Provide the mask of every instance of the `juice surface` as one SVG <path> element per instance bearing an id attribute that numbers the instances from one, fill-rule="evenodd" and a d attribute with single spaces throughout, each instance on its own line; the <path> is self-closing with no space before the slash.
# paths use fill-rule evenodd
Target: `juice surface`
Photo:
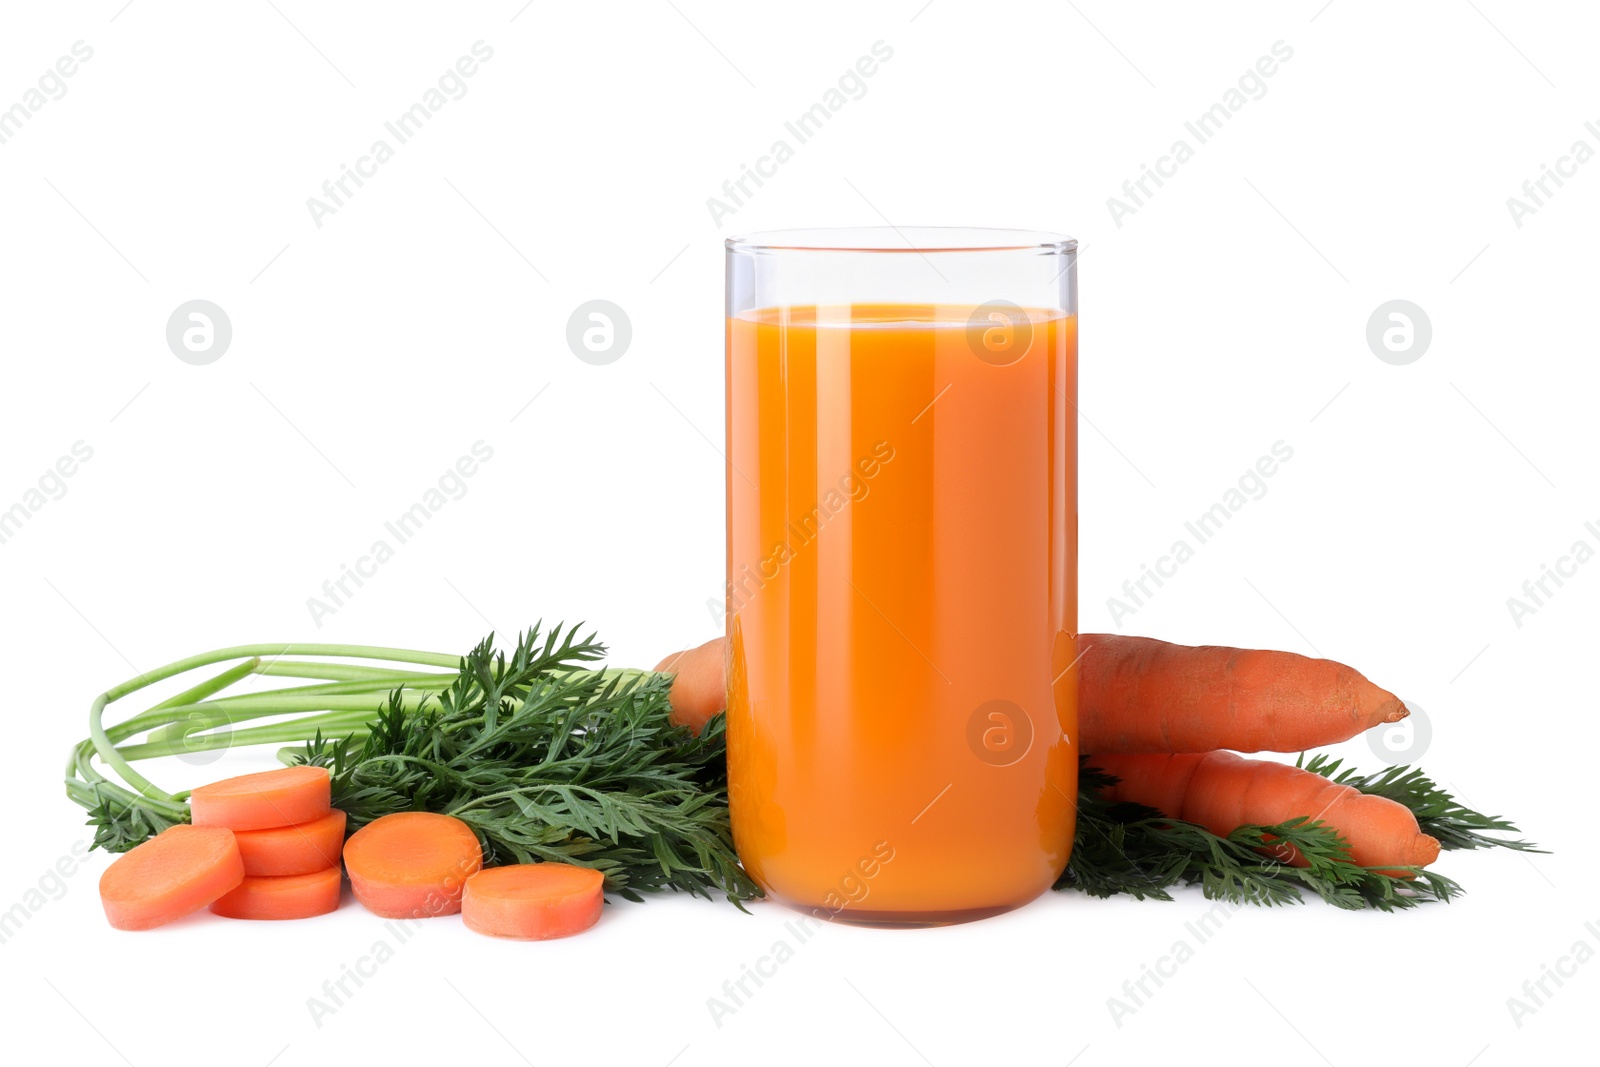
<path id="1" fill-rule="evenodd" d="M 936 922 L 975 917 L 1020 905 L 1047 889 L 1065 867 L 1073 834 L 1076 790 L 1076 317 L 1030 310 L 996 352 L 981 350 L 966 306 L 858 305 L 764 309 L 728 320 L 728 741 L 731 808 L 736 845 L 751 875 L 776 897 L 822 917 L 861 921 Z"/>

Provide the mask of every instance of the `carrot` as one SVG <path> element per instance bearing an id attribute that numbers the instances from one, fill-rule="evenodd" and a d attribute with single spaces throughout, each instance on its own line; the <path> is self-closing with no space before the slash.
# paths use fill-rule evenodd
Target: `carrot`
<path id="1" fill-rule="evenodd" d="M 324 767 L 295 766 L 230 778 L 195 788 L 190 795 L 191 821 L 198 826 L 221 826 L 237 831 L 266 829 L 308 822 L 321 818 L 330 811 L 330 772 Z"/>
<path id="2" fill-rule="evenodd" d="M 1243 751 L 1300 751 L 1341 742 L 1374 725 L 1400 720 L 1410 713 L 1399 699 L 1342 664 L 1284 652 L 1244 650 L 1217 646 L 1190 647 L 1139 637 L 1085 634 L 1079 636 L 1079 732 L 1085 752 L 1202 752 L 1222 748 Z M 723 638 L 664 659 L 655 670 L 677 673 L 670 694 L 673 721 L 697 731 L 725 706 Z"/>
<path id="3" fill-rule="evenodd" d="M 228 918 L 258 920 L 277 920 L 307 918 L 332 912 L 339 906 L 342 883 L 341 870 L 335 865 L 314 872 L 284 876 L 248 876 L 235 888 L 210 905 L 211 913 Z"/>
<path id="4" fill-rule="evenodd" d="M 1426 866 L 1438 858 L 1439 841 L 1421 832 L 1413 812 L 1397 802 L 1334 783 L 1319 774 L 1277 762 L 1248 759 L 1221 751 L 1198 754 L 1095 754 L 1087 762 L 1121 780 L 1106 792 L 1108 799 L 1135 802 L 1158 810 L 1170 817 L 1196 823 L 1222 836 L 1242 825 L 1271 825 L 1302 816 L 1329 825 L 1350 843 L 1350 860 L 1363 867 Z M 1298 855 L 1289 855 L 1286 860 L 1297 867 L 1306 865 Z"/>
<path id="5" fill-rule="evenodd" d="M 727 701 L 724 677 L 726 640 L 719 637 L 706 642 L 696 648 L 676 653 L 664 659 L 654 668 L 655 672 L 675 673 L 670 693 L 671 720 L 679 725 L 688 727 L 697 735 L 714 715 L 724 710 Z"/>
<path id="6" fill-rule="evenodd" d="M 481 871 L 467 880 L 461 910 L 463 921 L 471 930 L 491 936 L 527 940 L 543 940 L 568 936 L 586 930 L 597 922 L 603 906 L 603 874 L 598 870 L 554 862 L 502 866 Z"/>
<path id="7" fill-rule="evenodd" d="M 356 832 L 345 844 L 343 856 L 356 898 L 371 912 L 386 918 L 419 918 L 460 912 L 464 882 L 481 869 L 482 849 L 474 832 L 463 821 L 447 815 L 424 812 L 401 812 L 380 817 Z"/>
<path id="8" fill-rule="evenodd" d="M 346 813 L 334 808 L 321 818 L 289 826 L 235 832 L 247 877 L 269 876 L 276 877 L 307 874 L 338 865 L 345 837 Z"/>
<path id="9" fill-rule="evenodd" d="M 1142 637 L 1082 633 L 1079 637 L 1079 729 L 1085 751 L 1100 753 L 1206 752 L 1216 749 L 1293 752 L 1338 743 L 1376 725 L 1398 721 L 1410 713 L 1401 701 L 1344 664 L 1285 652 L 1248 650 L 1219 646 L 1183 646 Z"/>
<path id="10" fill-rule="evenodd" d="M 244 877 L 243 864 L 232 832 L 224 828 L 189 826 L 180 823 L 122 855 L 104 871 L 98 886 L 106 918 L 115 929 L 142 930 L 162 925 L 204 908 L 239 885 Z"/>

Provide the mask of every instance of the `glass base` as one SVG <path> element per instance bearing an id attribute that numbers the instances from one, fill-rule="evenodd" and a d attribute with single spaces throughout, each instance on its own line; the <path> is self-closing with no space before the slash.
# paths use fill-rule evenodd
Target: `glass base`
<path id="1" fill-rule="evenodd" d="M 766 887 L 766 899 L 787 909 L 818 922 L 886 928 L 914 928 L 948 926 L 978 921 L 1003 914 L 1024 906 L 1036 899 L 1042 892 L 1001 904 L 967 908 L 948 908 L 921 910 L 872 909 L 849 906 L 841 909 L 820 904 L 807 904 Z"/>
<path id="2" fill-rule="evenodd" d="M 911 928 L 949 926 L 990 918 L 1013 910 L 1020 905 L 1003 905 L 991 907 L 959 910 L 924 912 L 862 911 L 847 909 L 829 916 L 825 913 L 817 917 L 837 923 L 885 928 Z"/>

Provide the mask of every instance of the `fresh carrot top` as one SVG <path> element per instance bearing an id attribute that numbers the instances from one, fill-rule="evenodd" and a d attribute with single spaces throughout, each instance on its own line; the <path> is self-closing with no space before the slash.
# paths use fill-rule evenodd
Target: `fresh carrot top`
<path id="1" fill-rule="evenodd" d="M 463 821 L 447 815 L 424 812 L 400 812 L 376 818 L 349 838 L 344 847 L 344 859 L 356 899 L 367 909 L 386 918 L 419 918 L 460 912 L 464 883 L 482 868 L 482 849 L 474 832 Z"/>
<path id="2" fill-rule="evenodd" d="M 191 821 L 198 826 L 221 826 L 238 831 L 267 829 L 309 822 L 326 816 L 331 808 L 331 775 L 325 767 L 296 766 L 235 777 L 195 788 L 190 795 Z"/>
<path id="3" fill-rule="evenodd" d="M 118 930 L 143 930 L 162 925 L 204 908 L 239 885 L 244 877 L 243 865 L 233 833 L 225 828 L 176 825 L 121 856 L 105 870 L 98 885 L 107 920 Z"/>
<path id="4" fill-rule="evenodd" d="M 259 920 L 278 920 L 306 918 L 333 912 L 339 905 L 342 886 L 341 870 L 335 866 L 308 873 L 286 876 L 245 877 L 239 885 L 210 905 L 211 913 L 228 918 Z"/>
<path id="5" fill-rule="evenodd" d="M 289 876 L 316 872 L 339 864 L 345 836 L 346 812 L 333 808 L 323 817 L 307 822 L 261 830 L 239 831 L 235 834 L 247 876 Z"/>
<path id="6" fill-rule="evenodd" d="M 462 906 L 463 921 L 470 929 L 483 934 L 510 939 L 541 940 L 570 936 L 596 924 L 603 906 L 603 875 L 599 870 L 552 862 L 503 866 L 482 871 L 467 880 Z"/>

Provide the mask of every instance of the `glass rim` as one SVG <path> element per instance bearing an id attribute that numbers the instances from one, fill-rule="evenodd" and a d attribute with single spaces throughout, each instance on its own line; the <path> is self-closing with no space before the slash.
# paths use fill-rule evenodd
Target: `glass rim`
<path id="1" fill-rule="evenodd" d="M 1056 254 L 1076 251 L 1078 243 L 1074 237 L 1048 231 L 1001 228 L 941 226 L 923 227 L 874 226 L 870 227 L 833 227 L 781 229 L 755 232 L 727 238 L 724 245 L 729 252 L 756 254 L 776 252 L 830 252 L 834 253 L 911 254 L 988 252 L 1025 252 Z"/>

